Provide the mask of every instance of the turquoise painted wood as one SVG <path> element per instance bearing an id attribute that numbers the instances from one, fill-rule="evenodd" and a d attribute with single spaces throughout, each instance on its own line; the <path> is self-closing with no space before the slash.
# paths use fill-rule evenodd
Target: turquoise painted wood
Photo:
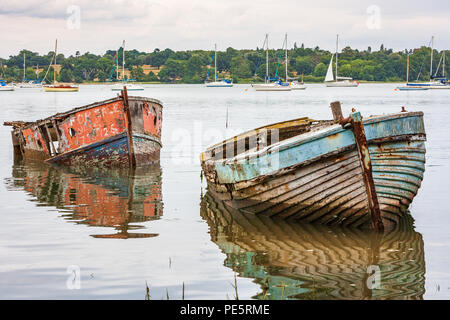
<path id="1" fill-rule="evenodd" d="M 344 129 L 339 125 L 332 125 L 327 128 L 297 136 L 291 138 L 272 145 L 256 152 L 245 154 L 215 162 L 215 168 L 219 183 L 237 183 L 273 173 L 285 168 L 323 157 L 329 154 L 335 153 L 355 145 L 355 140 L 352 130 Z M 383 116 L 372 117 L 363 121 L 367 140 L 369 143 L 373 140 L 398 136 L 417 135 L 425 134 L 425 130 L 421 111 Z"/>

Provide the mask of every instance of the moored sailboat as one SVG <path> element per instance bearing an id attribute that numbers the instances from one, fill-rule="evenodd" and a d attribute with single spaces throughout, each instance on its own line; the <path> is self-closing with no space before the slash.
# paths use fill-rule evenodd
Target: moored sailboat
<path id="1" fill-rule="evenodd" d="M 252 86 L 255 90 L 256 91 L 291 91 L 292 89 L 289 85 L 288 83 L 284 83 L 280 80 L 276 78 L 274 82 L 270 82 L 270 80 L 274 80 L 275 79 L 270 79 L 269 72 L 269 63 L 268 52 L 269 48 L 268 41 L 268 34 L 266 34 L 265 41 L 263 45 L 263 48 L 265 43 L 266 47 L 266 72 L 265 83 L 261 84 L 252 84 Z"/>
<path id="2" fill-rule="evenodd" d="M 144 89 L 145 88 L 139 85 L 128 83 L 125 79 L 125 40 L 123 40 L 123 44 L 122 46 L 123 50 L 122 55 L 122 83 L 118 83 L 111 86 L 111 90 L 114 91 L 121 91 L 125 86 L 127 89 L 127 91 L 143 91 Z"/>
<path id="3" fill-rule="evenodd" d="M 19 84 L 18 83 L 19 88 L 24 89 L 28 89 L 41 88 L 42 86 L 42 85 L 39 80 L 40 79 L 32 80 L 27 80 L 26 77 L 26 56 L 24 51 L 23 68 L 23 82 Z M 36 79 L 37 77 L 37 72 L 36 74 Z"/>
<path id="4" fill-rule="evenodd" d="M 432 36 L 430 44 L 430 51 L 431 49 L 430 58 L 430 78 L 429 82 L 415 82 L 407 83 L 407 87 L 408 86 L 412 88 L 414 87 L 428 89 L 450 89 L 450 85 L 449 81 L 445 77 L 445 49 L 443 52 L 439 63 L 440 64 L 442 60 L 442 77 L 440 78 L 437 77 L 437 73 L 439 69 L 439 64 L 433 77 L 433 66 L 434 36 Z M 420 76 L 420 72 L 416 80 L 417 81 Z"/>
<path id="5" fill-rule="evenodd" d="M 425 86 L 410 86 L 409 83 L 409 53 L 407 56 L 407 66 L 406 81 L 406 85 L 397 87 L 396 90 L 405 91 L 415 91 L 422 90 L 420 91 L 426 90 L 430 89 L 429 88 Z"/>
<path id="6" fill-rule="evenodd" d="M 336 46 L 336 50 L 335 54 L 331 56 L 330 62 L 324 82 L 327 87 L 356 87 L 360 84 L 356 81 L 355 81 L 350 77 L 342 77 L 338 76 L 338 36 L 337 34 Z M 336 56 L 335 69 L 335 75 L 334 77 L 332 67 L 333 61 L 333 56 L 335 55 Z"/>
<path id="7" fill-rule="evenodd" d="M 218 79 L 217 76 L 217 46 L 215 43 L 214 59 L 215 63 L 214 64 L 214 81 L 208 81 L 208 76 L 207 78 L 205 82 L 206 87 L 232 87 L 233 85 L 233 80 L 231 79 Z M 208 75 L 209 75 L 209 69 L 208 71 Z"/>
<path id="8" fill-rule="evenodd" d="M 79 91 L 79 87 L 70 83 L 57 83 L 56 78 L 56 67 L 57 47 L 57 39 L 55 42 L 55 49 L 54 60 L 53 71 L 54 77 L 53 84 L 51 85 L 45 85 L 44 87 L 44 91 L 47 92 L 77 92 Z"/>

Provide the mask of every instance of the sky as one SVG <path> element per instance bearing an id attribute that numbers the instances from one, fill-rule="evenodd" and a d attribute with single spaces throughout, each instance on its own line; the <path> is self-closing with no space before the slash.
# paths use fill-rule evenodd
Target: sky
<path id="1" fill-rule="evenodd" d="M 156 48 L 178 50 L 213 49 L 216 42 L 219 51 L 231 47 L 238 49 L 253 49 L 263 45 L 265 34 L 269 33 L 269 48 L 280 48 L 287 32 L 289 48 L 296 42 L 299 47 L 303 42 L 306 47 L 317 47 L 334 51 L 336 44 L 336 34 L 339 34 L 339 49 L 348 46 L 359 49 L 379 49 L 380 45 L 397 50 L 419 47 L 430 43 L 431 35 L 435 36 L 435 49 L 450 49 L 450 0 L 444 0 L 375 1 L 357 0 L 310 0 L 306 1 L 296 0 L 164 0 L 158 1 L 148 0 L 0 0 L 0 57 L 6 58 L 24 49 L 44 54 L 54 50 L 55 39 L 58 38 L 58 52 L 73 56 L 76 51 L 101 54 L 110 49 L 117 50 L 126 39 L 126 49 L 135 49 L 151 53 Z"/>

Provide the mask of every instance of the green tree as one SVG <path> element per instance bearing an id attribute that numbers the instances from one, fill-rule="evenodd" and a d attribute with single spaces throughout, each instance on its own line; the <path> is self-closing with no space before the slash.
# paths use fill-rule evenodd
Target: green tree
<path id="1" fill-rule="evenodd" d="M 145 81 L 146 77 L 142 68 L 140 67 L 136 67 L 131 70 L 131 77 L 136 80 L 139 81 Z"/>
<path id="2" fill-rule="evenodd" d="M 251 69 L 249 61 L 244 58 L 245 57 L 239 56 L 237 56 L 232 58 L 231 63 L 230 70 L 233 77 L 242 78 L 248 78 L 252 77 L 253 73 Z"/>
<path id="3" fill-rule="evenodd" d="M 327 67 L 324 63 L 320 63 L 315 66 L 313 73 L 314 76 L 325 76 L 325 75 L 327 71 Z"/>
<path id="4" fill-rule="evenodd" d="M 166 62 L 165 66 L 162 69 L 159 73 L 160 80 L 163 82 L 174 82 L 177 80 L 181 80 L 184 74 L 186 68 L 184 63 L 180 61 L 174 60 L 169 58 Z"/>
<path id="5" fill-rule="evenodd" d="M 60 78 L 62 82 L 72 82 L 73 80 L 73 75 L 70 69 L 62 69 L 60 74 Z"/>
<path id="6" fill-rule="evenodd" d="M 298 74 L 311 74 L 313 71 L 313 64 L 312 57 L 306 57 L 300 56 L 295 59 L 295 70 L 296 70 Z"/>

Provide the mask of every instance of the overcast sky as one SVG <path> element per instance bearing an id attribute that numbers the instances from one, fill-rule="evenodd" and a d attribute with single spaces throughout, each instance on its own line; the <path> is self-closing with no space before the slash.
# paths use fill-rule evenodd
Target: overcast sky
<path id="1" fill-rule="evenodd" d="M 373 1 L 357 0 L 310 0 L 306 1 L 294 0 L 160 0 L 13 0 L 0 0 L 0 57 L 5 58 L 24 49 L 42 53 L 46 53 L 53 50 L 55 38 L 58 38 L 58 51 L 68 55 L 74 54 L 78 50 L 82 52 L 103 53 L 108 49 L 117 49 L 125 38 L 126 48 L 149 52 L 157 48 L 170 48 L 174 50 L 212 49 L 216 42 L 220 51 L 230 46 L 238 49 L 262 47 L 265 33 L 269 33 L 269 47 L 278 48 L 282 45 L 284 34 L 288 33 L 289 46 L 304 44 L 308 47 L 319 47 L 334 51 L 336 34 L 340 35 L 339 48 L 349 45 L 354 48 L 365 49 L 369 46 L 377 50 L 383 42 L 385 47 L 400 50 L 407 48 L 416 48 L 429 43 L 432 35 L 435 35 L 435 47 L 440 50 L 450 48 L 450 0 L 444 0 Z"/>

